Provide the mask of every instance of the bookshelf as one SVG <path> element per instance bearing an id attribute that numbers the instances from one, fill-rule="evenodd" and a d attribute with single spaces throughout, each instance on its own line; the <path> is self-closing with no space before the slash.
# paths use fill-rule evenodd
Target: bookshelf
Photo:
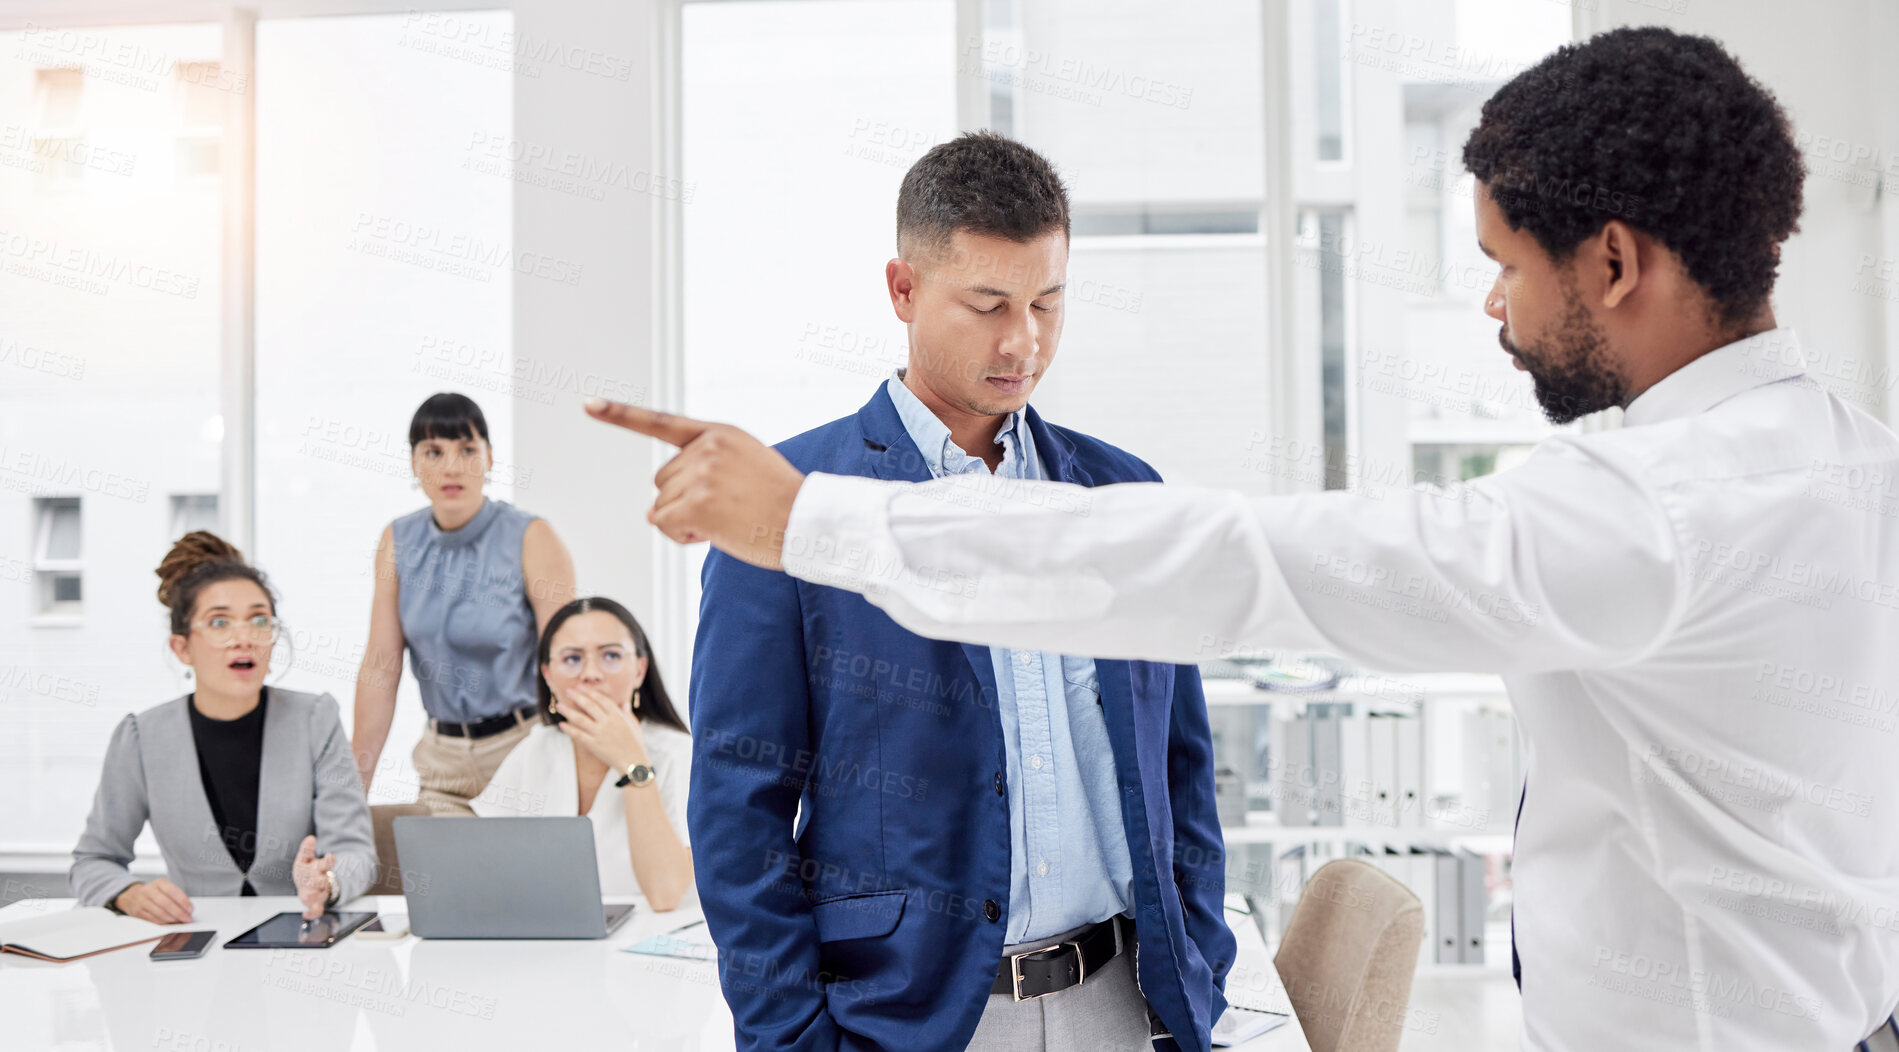
<path id="1" fill-rule="evenodd" d="M 1428 921 L 1419 974 L 1474 976 L 1509 970 L 1509 863 L 1522 758 L 1507 695 L 1499 677 L 1467 674 L 1384 675 L 1354 672 L 1324 691 L 1264 691 L 1245 679 L 1203 678 L 1214 736 L 1229 892 L 1240 896 L 1267 945 L 1274 945 L 1310 873 L 1331 859 L 1357 857 L 1381 867 L 1411 888 L 1426 908 Z"/>

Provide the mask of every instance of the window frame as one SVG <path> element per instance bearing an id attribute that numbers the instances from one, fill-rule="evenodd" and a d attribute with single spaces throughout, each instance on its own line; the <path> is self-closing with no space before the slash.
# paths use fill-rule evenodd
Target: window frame
<path id="1" fill-rule="evenodd" d="M 85 520 L 83 496 L 75 494 L 33 496 L 31 506 L 35 522 L 32 569 L 38 585 L 34 592 L 34 608 L 29 623 L 36 625 L 67 625 L 79 623 L 84 613 Z M 78 555 L 72 558 L 55 558 L 48 555 L 55 515 L 63 509 L 72 509 L 76 519 Z M 57 581 L 73 578 L 79 582 L 80 596 L 79 600 L 60 600 L 56 598 Z"/>

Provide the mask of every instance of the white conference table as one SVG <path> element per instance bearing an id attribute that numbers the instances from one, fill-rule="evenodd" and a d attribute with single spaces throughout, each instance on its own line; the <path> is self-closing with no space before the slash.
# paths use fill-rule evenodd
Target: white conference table
<path id="1" fill-rule="evenodd" d="M 147 944 L 60 965 L 0 954 L 0 1044 L 8 1049 L 137 1050 L 144 1052 L 392 1052 L 417 1049 L 494 1050 L 597 1048 L 706 1052 L 735 1048 L 732 1024 L 713 963 L 619 952 L 621 948 L 696 919 L 690 910 L 657 915 L 642 908 L 614 934 L 603 940 L 366 940 L 353 935 L 325 950 L 225 950 L 222 943 L 277 913 L 299 908 L 294 897 L 195 898 L 195 920 L 173 930 L 217 929 L 212 949 L 194 961 L 152 962 Z M 1263 948 L 1241 953 L 1229 984 L 1240 1003 L 1290 1011 Z M 1239 1047 L 1244 1052 L 1310 1052 L 1296 1025 L 1290 1023 Z M 73 900 L 26 900 L 0 910 L 0 923 L 43 910 L 69 908 Z M 363 898 L 341 908 L 406 914 L 402 897 Z"/>

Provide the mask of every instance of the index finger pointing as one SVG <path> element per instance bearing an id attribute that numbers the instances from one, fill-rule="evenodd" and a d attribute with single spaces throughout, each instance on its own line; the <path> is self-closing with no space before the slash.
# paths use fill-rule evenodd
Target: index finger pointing
<path id="1" fill-rule="evenodd" d="M 682 448 L 712 425 L 697 420 L 598 398 L 588 400 L 585 407 L 588 414 L 596 419 L 665 441 Z"/>

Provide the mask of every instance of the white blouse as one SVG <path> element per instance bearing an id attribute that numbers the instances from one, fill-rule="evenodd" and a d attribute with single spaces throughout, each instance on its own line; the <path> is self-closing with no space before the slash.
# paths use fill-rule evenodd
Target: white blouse
<path id="1" fill-rule="evenodd" d="M 575 749 L 582 748 L 553 725 L 538 725 L 509 753 L 486 788 L 470 804 L 479 817 L 578 816 L 579 810 Z M 613 785 L 623 772 L 607 771 L 586 815 L 593 827 L 600 886 L 603 896 L 641 894 L 631 864 L 622 791 Z M 682 842 L 689 844 L 686 811 L 692 743 L 686 733 L 642 721 L 640 729 L 656 780 L 647 790 L 660 793 L 668 821 Z"/>

